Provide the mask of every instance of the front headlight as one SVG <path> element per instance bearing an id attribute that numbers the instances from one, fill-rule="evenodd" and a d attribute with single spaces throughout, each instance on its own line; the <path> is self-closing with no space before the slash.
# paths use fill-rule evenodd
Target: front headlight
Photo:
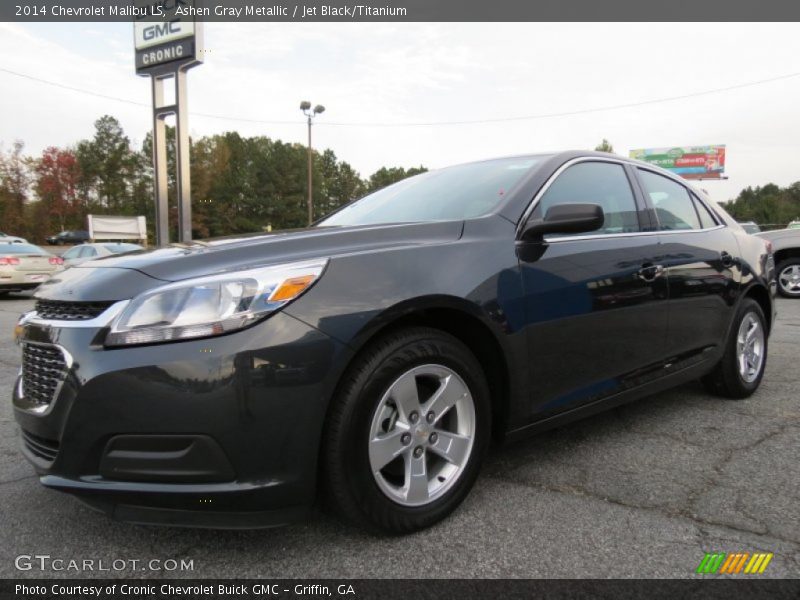
<path id="1" fill-rule="evenodd" d="M 321 275 L 327 263 L 327 259 L 294 263 L 216 275 L 172 283 L 146 292 L 134 298 L 113 323 L 105 341 L 105 346 L 118 346 L 173 341 L 218 335 L 244 328 L 261 318 L 281 308 L 307 290 Z"/>

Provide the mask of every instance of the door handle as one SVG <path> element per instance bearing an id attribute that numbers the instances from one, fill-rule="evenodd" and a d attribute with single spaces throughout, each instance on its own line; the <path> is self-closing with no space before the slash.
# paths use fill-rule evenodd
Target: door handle
<path id="1" fill-rule="evenodd" d="M 726 268 L 732 267 L 736 264 L 736 260 L 726 251 L 722 251 L 720 255 L 721 261 L 722 266 Z"/>
<path id="2" fill-rule="evenodd" d="M 665 270 L 663 265 L 655 265 L 651 263 L 644 263 L 637 273 L 637 277 L 645 282 L 653 282 L 664 273 Z"/>

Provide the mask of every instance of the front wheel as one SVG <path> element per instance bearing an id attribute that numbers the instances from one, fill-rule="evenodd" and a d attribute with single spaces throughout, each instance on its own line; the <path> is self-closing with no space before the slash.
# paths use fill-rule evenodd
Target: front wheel
<path id="1" fill-rule="evenodd" d="M 751 298 L 745 298 L 741 303 L 736 315 L 722 358 L 713 371 L 703 379 L 706 389 L 715 394 L 734 399 L 743 399 L 753 394 L 759 386 L 763 376 L 767 360 L 768 341 L 765 317 L 760 305 Z"/>
<path id="2" fill-rule="evenodd" d="M 435 329 L 409 328 L 384 337 L 366 349 L 348 372 L 330 410 L 323 439 L 321 460 L 326 501 L 337 513 L 366 528 L 389 533 L 408 533 L 430 526 L 452 512 L 466 496 L 475 481 L 490 438 L 490 405 L 489 394 L 482 368 L 470 351 L 456 338 Z"/>

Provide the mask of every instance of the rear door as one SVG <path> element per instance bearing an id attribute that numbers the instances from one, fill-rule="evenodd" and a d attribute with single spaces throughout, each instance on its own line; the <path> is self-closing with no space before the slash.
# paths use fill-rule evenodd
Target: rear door
<path id="1" fill-rule="evenodd" d="M 660 253 L 658 232 L 652 230 L 643 200 L 632 182 L 631 170 L 622 163 L 608 159 L 581 159 L 570 164 L 552 179 L 535 203 L 530 219 L 540 219 L 551 206 L 566 203 L 593 203 L 601 205 L 605 214 L 604 227 L 596 232 L 572 236 L 545 236 L 545 243 L 518 244 L 528 323 L 527 332 L 531 392 L 530 417 L 541 417 L 603 398 L 654 377 L 662 360 L 666 330 L 666 287 L 662 272 L 655 268 L 655 259 Z"/>
<path id="2" fill-rule="evenodd" d="M 669 288 L 668 337 L 666 348 L 670 356 L 687 358 L 723 343 L 732 318 L 741 279 L 738 243 L 734 235 L 713 212 L 686 186 L 675 179 L 645 168 L 636 168 L 645 199 L 659 224 L 662 251 L 656 262 L 664 267 Z"/>

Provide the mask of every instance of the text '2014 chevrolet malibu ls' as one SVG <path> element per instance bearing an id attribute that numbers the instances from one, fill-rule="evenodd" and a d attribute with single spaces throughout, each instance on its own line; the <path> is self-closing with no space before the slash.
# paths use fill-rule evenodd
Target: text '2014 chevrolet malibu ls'
<path id="1" fill-rule="evenodd" d="M 134 522 L 213 527 L 252 527 L 282 524 L 298 518 L 319 497 L 340 516 L 377 531 L 403 533 L 429 526 L 452 512 L 469 492 L 491 441 L 518 438 L 700 377 L 716 394 L 739 399 L 755 392 L 764 373 L 775 291 L 773 260 L 768 242 L 746 234 L 726 213 L 682 180 L 652 166 L 602 153 L 569 152 L 497 159 L 451 167 L 410 178 L 359 199 L 307 230 L 194 243 L 90 262 L 61 272 L 37 290 L 35 310 L 23 316 L 17 330 L 24 358 L 13 401 L 25 452 L 47 487 L 68 492 L 117 519 Z"/>

